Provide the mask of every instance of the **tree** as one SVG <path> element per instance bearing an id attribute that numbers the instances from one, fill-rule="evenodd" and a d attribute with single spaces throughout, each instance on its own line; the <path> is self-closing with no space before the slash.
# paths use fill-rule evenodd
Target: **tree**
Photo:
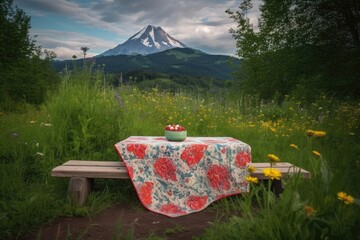
<path id="1" fill-rule="evenodd" d="M 85 58 L 85 57 L 87 53 L 87 51 L 91 48 L 87 47 L 81 47 L 82 52 L 83 50 L 84 60 Z"/>
<path id="2" fill-rule="evenodd" d="M 265 0 L 259 9 L 261 13 L 258 23 L 258 31 L 251 23 L 247 14 L 252 9 L 251 0 L 246 0 L 241 3 L 238 12 L 226 11 L 237 24 L 237 28 L 230 30 L 236 40 L 239 56 L 243 58 L 242 66 L 238 70 L 237 77 L 242 88 L 247 91 L 258 92 L 262 98 L 271 98 L 277 93 L 284 95 L 295 91 L 300 86 L 304 89 L 311 89 L 312 91 L 335 92 L 339 95 L 347 95 L 360 96 L 359 84 L 360 74 L 360 47 L 359 43 L 360 27 L 360 2 L 353 0 Z"/>
<path id="3" fill-rule="evenodd" d="M 30 19 L 23 10 L 13 6 L 13 0 L 1 0 L 0 3 L 0 80 L 0 109 L 5 110 L 12 110 L 17 103 L 25 101 L 29 103 L 39 104 L 44 101 L 46 92 L 57 84 L 59 78 L 52 70 L 50 63 L 56 56 L 52 51 L 45 51 L 45 59 L 41 59 L 41 48 L 35 45 L 36 41 L 29 36 L 30 23 Z"/>
<path id="4" fill-rule="evenodd" d="M 16 7 L 14 9 L 12 6 L 12 0 L 1 0 L 0 5 L 0 44 L 1 42 L 0 49 L 0 68 L 11 68 L 11 66 L 22 59 L 30 57 L 38 53 L 39 49 L 35 45 L 35 41 L 29 37 L 30 21 L 30 17 L 26 16 L 24 12 Z"/>

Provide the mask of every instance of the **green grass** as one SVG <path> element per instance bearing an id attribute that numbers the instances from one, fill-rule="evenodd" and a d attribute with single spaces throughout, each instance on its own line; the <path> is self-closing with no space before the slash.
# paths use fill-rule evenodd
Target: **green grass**
<path id="1" fill-rule="evenodd" d="M 101 70 L 92 74 L 86 70 L 64 76 L 58 92 L 52 94 L 43 106 L 37 109 L 27 105 L 21 113 L 0 113 L 0 237 L 14 238 L 62 214 L 89 216 L 116 202 L 137 200 L 130 182 L 124 181 L 100 180 L 96 182 L 96 188 L 84 208 L 76 208 L 66 196 L 68 179 L 50 178 L 51 168 L 70 159 L 119 160 L 113 145 L 131 135 L 164 135 L 164 125 L 179 123 L 187 128 L 189 136 L 230 136 L 248 143 L 252 148 L 253 163 L 268 161 L 267 154 L 274 153 L 283 161 L 291 163 L 311 171 L 312 179 L 291 178 L 284 181 L 286 191 L 278 198 L 268 191 L 267 185 L 254 185 L 250 193 L 222 200 L 214 204 L 214 209 L 231 216 L 228 223 L 214 222 L 201 239 L 261 239 L 265 237 L 269 239 L 356 239 L 360 234 L 358 229 L 360 209 L 358 203 L 360 196 L 360 157 L 360 102 L 338 102 L 321 95 L 312 105 L 304 106 L 301 100 L 287 96 L 281 106 L 271 102 L 263 103 L 253 96 L 233 95 L 229 93 L 201 95 L 182 91 L 175 93 L 154 88 L 144 92 L 132 86 L 125 85 L 115 89 L 104 85 Z M 355 204 L 346 205 L 335 196 L 341 190 L 355 197 Z M 325 138 L 311 138 L 304 133 L 308 129 L 327 131 Z M 314 215 L 307 216 L 305 205 L 315 209 Z M 320 157 L 313 154 L 313 149 L 321 153 Z M 289 144 L 296 144 L 298 149 L 292 148 Z"/>

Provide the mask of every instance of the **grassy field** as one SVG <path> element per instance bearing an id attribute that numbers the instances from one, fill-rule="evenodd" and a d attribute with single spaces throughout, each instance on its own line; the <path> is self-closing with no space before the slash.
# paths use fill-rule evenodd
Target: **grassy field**
<path id="1" fill-rule="evenodd" d="M 313 176 L 309 181 L 295 177 L 285 181 L 286 189 L 279 199 L 269 191 L 267 185 L 252 184 L 250 194 L 222 200 L 214 206 L 223 212 L 241 212 L 240 216 L 232 216 L 227 224 L 215 222 L 201 239 L 360 239 L 360 202 L 360 102 L 341 102 L 333 100 L 326 95 L 317 97 L 317 101 L 309 105 L 304 105 L 305 100 L 286 96 L 281 106 L 273 102 L 262 103 L 255 97 L 229 93 L 202 95 L 189 92 L 172 93 L 155 89 L 143 93 L 132 86 L 124 85 L 114 89 L 103 85 L 103 76 L 99 73 L 82 72 L 64 75 L 59 91 L 51 94 L 45 104 L 38 108 L 24 104 L 23 112 L 13 113 L 0 112 L 0 237 L 15 238 L 31 229 L 60 215 L 91 215 L 116 202 L 133 200 L 136 196 L 129 182 L 114 182 L 110 180 L 99 180 L 99 188 L 93 193 L 84 207 L 76 208 L 66 196 L 68 180 L 50 178 L 51 169 L 69 159 L 119 160 L 113 145 L 131 135 L 163 135 L 165 125 L 178 122 L 187 128 L 189 136 L 230 136 L 248 143 L 252 148 L 253 163 L 268 161 L 267 154 L 272 153 L 279 157 L 281 161 L 293 163 L 310 171 Z M 307 136 L 306 130 L 326 131 L 323 137 Z M 345 197 L 338 199 L 339 191 L 351 195 L 354 199 Z"/>

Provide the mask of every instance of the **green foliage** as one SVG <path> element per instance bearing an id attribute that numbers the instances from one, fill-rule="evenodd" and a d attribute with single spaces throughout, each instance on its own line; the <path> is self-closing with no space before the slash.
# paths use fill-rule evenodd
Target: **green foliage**
<path id="1" fill-rule="evenodd" d="M 15 8 L 12 6 L 13 2 L 12 0 L 2 0 L 0 4 L 0 25 L 2 26 L 0 32 L 0 39 L 1 43 L 0 52 L 1 57 L 0 62 L 0 68 L 10 68 L 16 63 L 25 58 L 31 57 L 37 49 L 33 42 L 29 36 L 30 21 L 30 17 L 26 16 L 25 12 L 18 8 Z"/>
<path id="2" fill-rule="evenodd" d="M 309 96 L 318 92 L 324 92 L 342 97 L 347 96 L 358 97 L 360 93 L 358 81 L 360 74 L 360 50 L 359 29 L 360 19 L 357 14 L 360 10 L 360 5 L 352 1 L 335 1 L 331 0 L 301 1 L 288 0 L 284 1 L 264 1 L 260 6 L 261 14 L 258 23 L 251 22 L 249 17 L 252 9 L 251 0 L 241 2 L 238 12 L 226 11 L 237 24 L 237 28 L 230 30 L 237 43 L 238 55 L 243 58 L 243 63 L 238 69 L 237 76 L 239 87 L 249 93 L 258 93 L 262 99 L 271 99 L 279 92 L 281 96 L 294 92 Z"/>
<path id="3" fill-rule="evenodd" d="M 116 159 L 116 154 L 113 150 L 113 146 L 119 139 L 123 139 L 125 136 L 126 123 L 123 114 L 121 95 L 103 85 L 102 73 L 93 74 L 94 80 L 88 81 L 91 76 L 86 67 L 80 72 L 69 75 L 63 80 L 58 93 L 51 98 L 46 105 L 47 111 L 52 117 L 53 132 L 52 133 L 55 153 L 61 156 L 78 157 L 93 159 Z"/>
<path id="4" fill-rule="evenodd" d="M 73 215 L 90 216 L 115 202 L 123 201 L 140 205 L 130 181 L 96 179 L 95 190 L 83 208 L 76 208 L 66 196 L 68 180 L 49 177 L 51 169 L 69 159 L 115 160 L 120 159 L 112 145 L 131 135 L 145 135 L 160 136 L 164 134 L 164 126 L 171 123 L 179 123 L 187 128 L 189 136 L 231 136 L 248 143 L 252 148 L 253 162 L 264 162 L 268 153 L 275 153 L 282 161 L 292 163 L 311 172 L 312 179 L 291 178 L 284 180 L 285 192 L 278 198 L 269 191 L 268 184 L 253 186 L 250 193 L 224 199 L 213 205 L 214 209 L 230 217 L 228 222 L 214 222 L 203 238 L 208 239 L 261 239 L 265 237 L 271 239 L 297 239 L 354 238 L 359 235 L 358 225 L 360 181 L 359 168 L 360 104 L 356 102 L 341 102 L 324 95 L 319 96 L 310 104 L 304 104 L 308 99 L 286 96 L 280 105 L 275 101 L 262 101 L 255 95 L 234 95 L 230 92 L 201 95 L 197 92 L 183 91 L 173 93 L 155 88 L 144 92 L 132 85 L 122 85 L 116 89 L 108 86 L 104 80 L 103 68 L 95 69 L 89 62 L 79 70 L 64 75 L 59 89 L 39 109 L 27 107 L 23 113 L 0 112 L 0 218 L 0 235 L 5 238 L 16 238 L 36 226 L 60 215 Z M 357 199 L 354 204 L 346 205 L 335 196 L 340 190 L 352 195 Z M 308 129 L 324 130 L 328 134 L 323 138 L 308 137 L 304 132 Z M 311 216 L 303 209 L 308 205 L 316 211 Z M 320 153 L 320 157 L 312 154 L 313 149 Z M 289 144 L 297 144 L 296 150 Z"/>
<path id="5" fill-rule="evenodd" d="M 11 110 L 15 110 L 19 108 L 19 104 L 29 103 L 38 105 L 44 102 L 46 95 L 50 89 L 52 91 L 59 81 L 59 77 L 54 73 L 50 65 L 50 61 L 55 57 L 53 52 L 45 51 L 45 60 L 40 59 L 41 53 L 41 49 L 35 45 L 35 41 L 31 39 L 29 35 L 30 23 L 30 18 L 21 9 L 12 7 L 12 0 L 6 0 L 0 2 L 0 43 L 1 41 L 0 50 L 0 108 L 7 111 Z"/>

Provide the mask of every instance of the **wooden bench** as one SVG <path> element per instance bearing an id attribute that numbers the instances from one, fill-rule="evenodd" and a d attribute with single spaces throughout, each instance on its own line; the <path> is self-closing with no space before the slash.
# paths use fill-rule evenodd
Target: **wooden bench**
<path id="1" fill-rule="evenodd" d="M 70 182 L 68 188 L 68 192 L 73 200 L 80 206 L 84 204 L 93 187 L 94 179 L 98 178 L 113 179 L 129 179 L 129 176 L 123 162 L 119 161 L 114 162 L 112 161 L 98 161 L 76 160 L 69 160 L 63 164 L 52 169 L 51 176 L 56 177 L 70 177 Z M 277 164 L 272 167 L 277 169 L 282 173 L 282 177 L 299 174 L 304 178 L 310 178 L 311 176 L 310 172 L 288 163 L 282 162 Z M 267 179 L 262 172 L 263 168 L 270 168 L 270 163 L 251 163 L 256 169 L 252 174 L 253 177 L 257 177 L 259 179 Z M 281 193 L 282 189 L 281 182 L 280 180 L 274 187 L 276 193 Z"/>

